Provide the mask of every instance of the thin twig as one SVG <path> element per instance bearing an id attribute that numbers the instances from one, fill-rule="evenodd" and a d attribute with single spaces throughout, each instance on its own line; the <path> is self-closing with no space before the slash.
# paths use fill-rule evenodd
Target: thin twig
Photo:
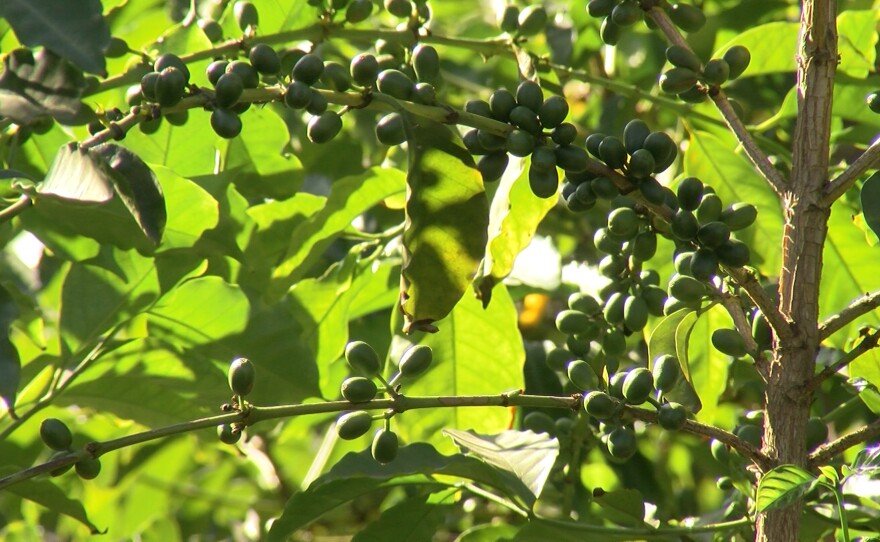
<path id="1" fill-rule="evenodd" d="M 846 450 L 864 442 L 872 441 L 880 437 L 880 418 L 864 426 L 833 441 L 816 448 L 809 456 L 810 468 L 822 465 L 831 459 L 840 455 Z"/>
<path id="2" fill-rule="evenodd" d="M 880 137 L 868 147 L 869 148 L 847 168 L 834 179 L 828 183 L 825 189 L 825 202 L 828 206 L 843 195 L 858 179 L 863 174 L 869 169 L 876 166 L 880 160 Z"/>
<path id="3" fill-rule="evenodd" d="M 880 290 L 866 295 L 857 299 L 844 309 L 838 313 L 828 318 L 819 325 L 819 335 L 820 341 L 823 341 L 839 330 L 851 323 L 861 316 L 879 307 L 880 307 Z"/>
<path id="4" fill-rule="evenodd" d="M 6 207 L 0 210 L 0 223 L 6 222 L 18 215 L 32 204 L 32 201 L 29 195 L 25 194 L 21 194 L 18 200 Z"/>
<path id="5" fill-rule="evenodd" d="M 763 473 L 772 467 L 771 460 L 757 448 L 750 443 L 732 433 L 714 426 L 704 424 L 688 419 L 680 431 L 718 440 L 736 450 L 739 454 L 753 462 Z M 650 423 L 658 423 L 658 415 L 656 411 L 631 406 L 625 406 L 624 410 L 627 414 L 638 420 Z"/>
<path id="6" fill-rule="evenodd" d="M 725 94 L 719 89 L 713 89 L 709 94 L 728 126 L 742 146 L 747 156 L 765 180 L 777 194 L 782 194 L 785 190 L 785 182 L 780 173 L 772 164 L 767 156 L 758 146 L 732 107 Z M 654 22 L 670 42 L 692 51 L 689 45 L 663 9 L 655 7 L 647 11 L 646 15 Z"/>
<path id="7" fill-rule="evenodd" d="M 863 339 L 853 348 L 842 356 L 838 361 L 833 364 L 828 366 L 818 374 L 814 375 L 807 385 L 805 391 L 810 393 L 817 389 L 825 380 L 831 377 L 865 353 L 872 349 L 877 347 L 880 340 L 880 331 L 870 331 L 863 335 Z"/>

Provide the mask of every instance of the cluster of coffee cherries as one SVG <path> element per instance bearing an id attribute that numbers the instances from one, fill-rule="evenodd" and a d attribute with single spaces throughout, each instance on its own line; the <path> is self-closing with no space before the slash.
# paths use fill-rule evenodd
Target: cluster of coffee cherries
<path id="1" fill-rule="evenodd" d="M 244 398 L 251 393 L 254 387 L 256 373 L 254 364 L 248 358 L 236 358 L 231 363 L 227 372 L 228 384 L 233 393 L 233 402 L 225 404 L 221 407 L 222 411 L 227 412 L 235 410 L 243 410 L 245 406 Z M 241 438 L 244 425 L 235 423 L 218 426 L 218 436 L 221 442 L 232 445 L 238 442 Z"/>
<path id="2" fill-rule="evenodd" d="M 53 459 L 66 455 L 72 451 L 73 441 L 73 436 L 67 425 L 62 421 L 56 418 L 47 418 L 40 424 L 40 436 L 45 445 L 54 450 Z M 82 478 L 88 480 L 96 478 L 101 470 L 101 464 L 98 458 L 88 457 L 75 462 L 75 471 Z M 72 465 L 67 465 L 51 471 L 51 476 L 59 476 L 69 471 Z"/>
<path id="3" fill-rule="evenodd" d="M 600 36 L 604 43 L 615 46 L 619 41 L 624 29 L 644 20 L 648 28 L 654 28 L 654 23 L 647 17 L 638 0 L 590 0 L 586 7 L 588 13 L 593 17 L 602 19 L 600 30 Z M 686 32 L 697 32 L 705 25 L 706 18 L 702 11 L 695 6 L 681 2 L 677 3 L 660 2 L 657 7 L 664 9 L 672 21 L 677 27 Z"/>
<path id="4" fill-rule="evenodd" d="M 529 170 L 529 183 L 534 195 L 543 198 L 548 198 L 556 195 L 559 185 L 559 176 L 557 168 L 573 173 L 585 171 L 589 162 L 585 149 L 572 144 L 578 135 L 574 125 L 564 121 L 569 111 L 568 103 L 562 96 L 551 96 L 545 99 L 541 88 L 536 82 L 526 80 L 520 83 L 514 94 L 505 89 L 496 90 L 488 100 L 471 100 L 466 103 L 465 110 L 470 113 L 512 125 L 513 129 L 502 135 L 486 129 L 471 129 L 463 135 L 463 142 L 470 153 L 481 156 L 477 164 L 485 182 L 491 182 L 500 179 L 508 164 L 508 154 L 519 157 L 531 156 Z"/>
<path id="5" fill-rule="evenodd" d="M 716 88 L 725 83 L 740 77 L 749 65 L 751 58 L 750 53 L 746 47 L 739 45 L 731 47 L 724 52 L 721 58 L 715 58 L 710 60 L 704 65 L 692 50 L 684 46 L 674 45 L 666 49 L 666 59 L 673 67 L 662 73 L 659 79 L 659 86 L 662 91 L 669 94 L 675 94 L 685 102 L 697 103 L 706 99 L 706 91 L 712 88 Z"/>
<path id="6" fill-rule="evenodd" d="M 355 375 L 347 378 L 341 383 L 341 395 L 347 401 L 353 404 L 361 404 L 370 402 L 379 394 L 379 388 L 373 379 L 380 378 L 382 364 L 375 350 L 368 344 L 362 341 L 352 341 L 345 348 L 345 358 L 348 366 Z M 367 433 L 376 419 L 384 419 L 384 425 L 374 433 L 371 448 L 372 457 L 380 464 L 387 464 L 395 459 L 399 445 L 398 435 L 390 429 L 390 415 L 382 414 L 375 416 L 364 410 L 357 410 L 342 415 L 338 418 L 336 429 L 339 439 L 352 440 L 359 438 Z M 413 345 L 402 354 L 398 363 L 398 371 L 390 381 L 381 381 L 389 394 L 397 394 L 395 387 L 401 379 L 413 379 L 425 373 L 432 364 L 433 356 L 431 348 L 426 345 Z"/>

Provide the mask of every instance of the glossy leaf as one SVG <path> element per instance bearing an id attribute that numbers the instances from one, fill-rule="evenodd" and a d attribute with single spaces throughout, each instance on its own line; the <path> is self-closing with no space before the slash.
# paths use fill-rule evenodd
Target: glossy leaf
<path id="1" fill-rule="evenodd" d="M 545 433 L 537 434 L 530 431 L 506 431 L 493 435 L 481 435 L 473 432 L 450 429 L 443 432 L 451 437 L 462 452 L 471 454 L 496 467 L 511 473 L 519 479 L 532 493 L 535 499 L 539 499 L 559 452 L 559 441 Z"/>
<path id="2" fill-rule="evenodd" d="M 104 52 L 110 41 L 110 31 L 103 17 L 103 9 L 100 0 L 84 0 L 74 3 L 63 0 L 5 0 L 0 7 L 0 15 L 8 20 L 22 44 L 31 47 L 42 45 L 62 56 L 85 71 L 106 77 Z"/>
<path id="3" fill-rule="evenodd" d="M 687 346 L 689 337 L 692 329 L 699 317 L 699 313 L 690 309 L 681 309 L 670 315 L 664 317 L 654 329 L 648 342 L 648 358 L 651 364 L 658 357 L 664 355 L 673 355 L 678 358 L 683 376 L 672 389 L 665 393 L 666 397 L 685 406 L 690 411 L 696 413 L 701 410 L 702 404 L 693 387 Z"/>
<path id="4" fill-rule="evenodd" d="M 718 52 L 715 56 L 720 57 L 723 52 L 735 45 L 742 45 L 749 49 L 752 59 L 744 74 L 747 77 L 784 72 L 792 72 L 796 70 L 795 59 L 792 52 L 797 49 L 799 26 L 794 22 L 771 22 L 754 26 L 741 33 L 734 39 L 718 48 Z"/>
<path id="5" fill-rule="evenodd" d="M 862 210 L 867 225 L 880 237 L 880 172 L 874 172 L 862 185 L 860 193 L 860 198 Z"/>
<path id="6" fill-rule="evenodd" d="M 159 250 L 166 250 L 192 247 L 203 235 L 207 231 L 217 226 L 219 222 L 219 203 L 209 193 L 192 181 L 178 176 L 171 171 L 163 167 L 155 167 L 154 171 L 159 184 L 162 188 L 168 218 Z"/>
<path id="7" fill-rule="evenodd" d="M 90 519 L 88 514 L 80 501 L 68 496 L 64 491 L 51 481 L 47 480 L 31 479 L 16 484 L 6 489 L 10 493 L 20 498 L 34 502 L 56 513 L 73 518 L 87 527 L 93 535 L 105 532 L 98 528 Z"/>
<path id="8" fill-rule="evenodd" d="M 615 523 L 620 525 L 632 527 L 642 527 L 646 526 L 645 517 L 645 502 L 644 498 L 639 491 L 632 489 L 622 489 L 603 493 L 595 498 L 595 502 L 602 508 L 604 516 Z"/>
<path id="9" fill-rule="evenodd" d="M 728 373 L 731 363 L 731 358 L 715 349 L 711 342 L 712 331 L 722 328 L 733 328 L 732 320 L 726 310 L 720 305 L 715 305 L 701 313 L 687 326 L 686 334 L 687 352 L 690 380 L 703 405 L 696 417 L 699 422 L 710 424 L 716 423 L 719 403 L 728 383 Z"/>
<path id="10" fill-rule="evenodd" d="M 45 49 L 33 53 L 25 49 L 16 49 L 3 59 L 4 69 L 0 75 L 0 115 L 9 117 L 18 123 L 26 125 L 42 118 L 51 117 L 65 124 L 84 124 L 94 117 L 94 113 L 79 100 L 86 85 L 81 73 L 60 57 Z"/>
<path id="11" fill-rule="evenodd" d="M 105 170 L 112 180 L 115 190 L 144 233 L 154 244 L 158 244 L 162 237 L 167 219 L 164 196 L 155 174 L 139 157 L 129 150 L 114 144 L 104 144 L 90 151 L 102 158 L 107 166 Z"/>
<path id="12" fill-rule="evenodd" d="M 758 511 L 762 512 L 784 507 L 802 498 L 818 484 L 816 476 L 795 465 L 783 465 L 775 468 L 763 475 L 758 485 L 756 496 L 756 506 Z"/>
<path id="13" fill-rule="evenodd" d="M 109 201 L 114 193 L 112 180 L 105 169 L 106 163 L 104 159 L 90 151 L 81 148 L 75 143 L 70 143 L 59 149 L 43 183 L 38 188 L 39 193 L 55 196 L 69 200 L 81 202 L 102 203 Z"/>
<path id="14" fill-rule="evenodd" d="M 432 475 L 453 476 L 485 484 L 503 492 L 511 498 L 529 499 L 531 493 L 516 478 L 496 469 L 477 459 L 458 454 L 450 456 L 441 455 L 429 445 L 422 442 L 401 447 L 395 460 L 387 465 L 380 465 L 371 457 L 368 451 L 347 454 L 334 465 L 328 473 L 315 480 L 308 489 L 291 497 L 287 502 L 281 516 L 273 523 L 268 535 L 268 541 L 285 540 L 291 535 L 328 511 L 361 495 L 397 485 L 421 485 L 431 489 L 438 486 Z"/>
<path id="15" fill-rule="evenodd" d="M 417 343 L 432 347 L 434 361 L 428 372 L 411 382 L 406 382 L 406 393 L 416 395 L 451 395 L 496 394 L 523 387 L 522 367 L 525 355 L 516 321 L 516 309 L 505 287 L 499 284 L 495 289 L 492 301 L 484 311 L 479 300 L 466 293 L 450 315 L 437 324 L 443 326 L 444 333 L 423 334 L 413 337 Z M 439 435 L 442 428 L 471 429 L 479 433 L 492 434 L 508 428 L 511 422 L 507 408 L 445 408 L 443 409 L 414 411 L 402 418 L 398 428 L 402 436 L 409 441 L 429 441 L 443 451 L 451 449 L 450 442 Z M 412 343 L 398 336 L 393 343 L 388 370 L 392 371 L 402 351 Z"/>
<path id="16" fill-rule="evenodd" d="M 283 261 L 274 270 L 269 291 L 271 297 L 276 298 L 282 295 L 298 280 L 307 274 L 310 267 L 329 245 L 351 221 L 384 199 L 405 190 L 401 171 L 388 168 L 374 168 L 361 175 L 346 178 L 334 183 L 331 192 L 323 209 L 296 227 L 291 235 Z"/>
<path id="17" fill-rule="evenodd" d="M 450 504 L 435 504 L 428 502 L 429 496 L 423 495 L 409 498 L 383 511 L 379 517 L 367 524 L 366 528 L 356 534 L 350 541 L 355 542 L 382 542 L 390 540 L 412 542 L 432 542 L 437 532 L 443 525 L 446 514 L 450 513 L 452 508 Z"/>
<path id="18" fill-rule="evenodd" d="M 488 234 L 489 238 L 479 270 L 474 280 L 474 289 L 486 305 L 490 301 L 492 288 L 510 273 L 517 257 L 533 238 L 539 223 L 557 203 L 553 198 L 536 198 L 531 190 L 528 181 L 528 161 L 524 161 L 521 173 L 517 176 L 504 175 L 492 198 L 489 214 Z"/>
<path id="19" fill-rule="evenodd" d="M 840 40 L 838 50 L 841 60 L 837 68 L 839 72 L 855 78 L 864 78 L 875 71 L 874 67 L 876 56 L 875 48 L 878 42 L 877 24 L 880 19 L 880 14 L 875 8 L 865 10 L 846 10 L 838 16 L 837 23 Z"/>
<path id="20" fill-rule="evenodd" d="M 481 177 L 470 154 L 457 137 L 447 127 L 423 120 L 408 119 L 409 168 L 407 182 L 406 226 L 404 232 L 404 256 L 401 287 L 401 306 L 405 319 L 404 331 L 433 330 L 433 322 L 445 317 L 461 298 L 477 270 L 485 249 L 488 207 Z"/>

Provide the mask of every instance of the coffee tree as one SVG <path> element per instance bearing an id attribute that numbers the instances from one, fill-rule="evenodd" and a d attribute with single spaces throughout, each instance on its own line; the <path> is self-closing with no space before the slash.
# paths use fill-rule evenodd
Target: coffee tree
<path id="1" fill-rule="evenodd" d="M 84 539 L 89 532 L 127 540 L 562 540 L 868 540 L 880 530 L 876 488 L 880 458 L 877 235 L 880 230 L 878 7 L 877 2 L 600 0 L 538 3 L 395 0 L 115 1 L 7 0 L 0 5 L 0 142 L 3 335 L 0 392 L 6 408 L 0 420 L 0 532 L 4 540 Z"/>

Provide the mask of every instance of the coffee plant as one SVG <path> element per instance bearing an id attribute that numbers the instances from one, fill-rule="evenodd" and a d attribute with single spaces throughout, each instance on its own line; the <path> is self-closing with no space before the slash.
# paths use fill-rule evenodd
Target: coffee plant
<path id="1" fill-rule="evenodd" d="M 113 540 L 517 540 L 877 540 L 880 464 L 880 252 L 880 89 L 877 0 L 682 0 L 498 1 L 379 0 L 6 0 L 0 4 L 0 313 L 5 334 L 0 339 L 0 536 L 4 540 L 83 540 L 101 533 Z"/>

